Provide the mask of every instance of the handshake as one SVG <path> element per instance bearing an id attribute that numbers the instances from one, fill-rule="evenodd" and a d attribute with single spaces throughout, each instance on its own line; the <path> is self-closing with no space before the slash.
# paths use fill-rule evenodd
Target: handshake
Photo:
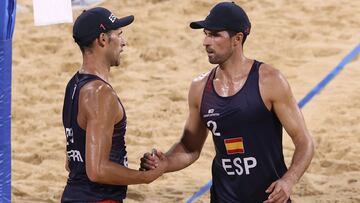
<path id="1" fill-rule="evenodd" d="M 159 177 L 164 173 L 166 172 L 167 164 L 168 161 L 166 156 L 162 152 L 155 149 L 152 149 L 151 153 L 149 152 L 145 153 L 141 159 L 140 157 L 140 162 L 141 160 L 139 171 L 150 172 L 155 172 L 154 175 L 154 180 Z"/>

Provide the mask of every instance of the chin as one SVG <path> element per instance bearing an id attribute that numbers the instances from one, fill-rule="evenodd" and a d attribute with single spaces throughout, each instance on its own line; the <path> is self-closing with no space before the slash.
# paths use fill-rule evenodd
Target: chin
<path id="1" fill-rule="evenodd" d="M 209 58 L 209 63 L 214 64 L 219 64 L 219 61 L 212 59 Z"/>

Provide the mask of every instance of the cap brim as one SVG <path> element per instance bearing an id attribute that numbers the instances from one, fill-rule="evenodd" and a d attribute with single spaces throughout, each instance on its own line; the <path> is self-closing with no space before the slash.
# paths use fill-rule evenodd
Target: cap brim
<path id="1" fill-rule="evenodd" d="M 117 28 L 124 27 L 130 24 L 134 21 L 134 16 L 132 15 L 128 16 L 122 18 L 118 18 L 116 21 L 116 24 Z"/>
<path id="2" fill-rule="evenodd" d="M 201 29 L 203 28 L 211 30 L 225 30 L 226 28 L 219 26 L 211 24 L 209 21 L 204 20 L 202 21 L 198 21 L 192 22 L 190 23 L 190 27 L 193 29 Z"/>

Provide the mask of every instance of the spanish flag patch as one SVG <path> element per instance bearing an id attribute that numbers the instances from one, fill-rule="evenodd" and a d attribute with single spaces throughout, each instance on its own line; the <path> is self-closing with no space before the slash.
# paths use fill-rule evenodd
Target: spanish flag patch
<path id="1" fill-rule="evenodd" d="M 236 138 L 224 139 L 224 143 L 226 148 L 227 154 L 235 154 L 239 153 L 240 154 L 244 153 L 244 150 L 243 141 L 242 137 L 238 137 Z"/>

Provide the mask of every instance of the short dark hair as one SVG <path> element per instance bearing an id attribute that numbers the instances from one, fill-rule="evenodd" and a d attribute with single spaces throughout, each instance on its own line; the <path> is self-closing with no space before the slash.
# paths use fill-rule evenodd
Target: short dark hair
<path id="1" fill-rule="evenodd" d="M 228 33 L 230 37 L 230 38 L 234 36 L 238 33 L 239 33 L 239 32 L 231 30 L 226 30 Z M 242 32 L 244 37 L 243 36 L 242 45 L 243 45 L 247 37 L 247 34 L 246 34 Z"/>
<path id="2" fill-rule="evenodd" d="M 87 50 L 90 50 L 92 46 L 92 43 L 94 42 L 89 43 L 91 44 L 85 44 L 87 45 L 82 44 L 78 44 L 77 42 L 77 44 L 79 47 L 82 53 L 83 53 Z"/>
<path id="3" fill-rule="evenodd" d="M 97 38 L 94 39 L 94 40 L 89 43 L 85 44 L 81 44 L 77 43 L 82 53 L 83 53 L 87 50 L 90 50 L 91 49 L 94 42 Z M 113 30 L 109 30 L 106 32 L 102 32 L 107 35 L 108 35 L 109 39 L 109 43 L 111 40 L 110 36 L 112 31 Z M 100 36 L 99 34 L 98 38 Z"/>

